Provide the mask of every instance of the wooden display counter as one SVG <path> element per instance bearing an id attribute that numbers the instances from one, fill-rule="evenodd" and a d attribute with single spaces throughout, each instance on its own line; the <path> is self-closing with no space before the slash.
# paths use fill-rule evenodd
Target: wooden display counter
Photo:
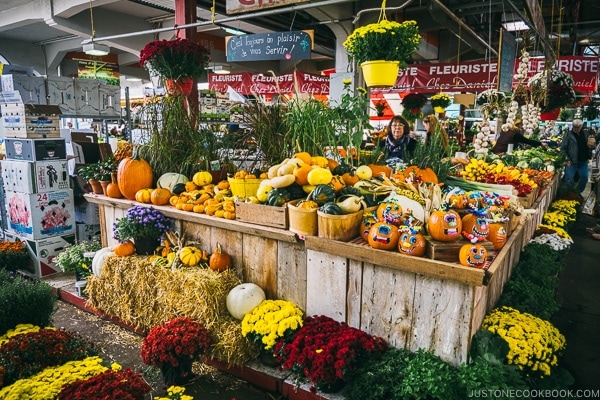
<path id="1" fill-rule="evenodd" d="M 529 241 L 558 188 L 558 177 L 543 191 L 513 232 L 504 248 L 496 254 L 486 270 L 463 267 L 459 264 L 406 256 L 398 253 L 376 250 L 356 241 L 348 243 L 311 236 L 302 241 L 291 231 L 222 219 L 178 210 L 170 206 L 153 206 L 167 216 L 175 220 L 177 230 L 189 232 L 202 248 L 212 252 L 218 242 L 232 256 L 234 267 L 244 281 L 256 283 L 264 289 L 268 298 L 278 298 L 295 302 L 309 315 L 326 315 L 372 334 L 383 337 L 392 345 L 415 351 L 420 348 L 432 350 L 443 359 L 455 365 L 466 362 L 471 338 L 479 328 L 484 317 L 493 307 L 519 258 L 522 249 Z M 117 218 L 122 218 L 128 208 L 137 203 L 98 195 L 85 194 L 87 200 L 100 206 L 103 245 L 113 245 L 112 225 Z"/>

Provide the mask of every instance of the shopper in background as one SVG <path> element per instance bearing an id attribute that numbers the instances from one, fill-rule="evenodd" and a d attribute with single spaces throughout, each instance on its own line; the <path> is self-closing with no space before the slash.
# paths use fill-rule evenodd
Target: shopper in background
<path id="1" fill-rule="evenodd" d="M 396 158 L 403 160 L 408 157 L 409 153 L 413 151 L 418 141 L 410 135 L 410 124 L 401 116 L 394 116 L 390 121 L 387 128 L 388 134 L 384 143 L 387 159 Z"/>
<path id="2" fill-rule="evenodd" d="M 565 168 L 564 175 L 566 186 L 574 186 L 576 172 L 579 177 L 577 183 L 576 191 L 580 196 L 585 189 L 588 181 L 588 162 L 591 158 L 592 150 L 588 145 L 588 140 L 586 132 L 582 131 L 583 121 L 580 119 L 574 119 L 572 123 L 572 129 L 565 134 L 560 149 L 565 157 Z"/>
<path id="3" fill-rule="evenodd" d="M 426 146 L 430 145 L 434 137 L 439 137 L 439 139 L 443 148 L 446 149 L 449 147 L 449 140 L 448 135 L 445 129 L 434 114 L 431 114 L 426 116 L 423 120 L 423 124 L 426 130 L 425 145 Z"/>
<path id="4" fill-rule="evenodd" d="M 520 144 L 526 144 L 535 147 L 541 147 L 545 148 L 548 146 L 544 143 L 531 139 L 526 138 L 521 132 L 522 126 L 522 122 L 518 119 L 515 124 L 514 128 L 510 129 L 507 131 L 501 131 L 500 135 L 497 139 L 495 144 L 491 150 L 494 154 L 502 154 L 508 152 L 508 145 L 511 144 L 516 147 Z"/>

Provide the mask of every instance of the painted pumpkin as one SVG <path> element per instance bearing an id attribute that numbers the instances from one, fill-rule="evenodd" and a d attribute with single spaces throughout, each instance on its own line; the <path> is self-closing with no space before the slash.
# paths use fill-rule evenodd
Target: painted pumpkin
<path id="1" fill-rule="evenodd" d="M 505 244 L 507 240 L 507 232 L 503 224 L 497 223 L 488 224 L 489 228 L 489 233 L 487 238 L 493 245 L 494 250 L 500 250 Z"/>
<path id="2" fill-rule="evenodd" d="M 419 257 L 425 255 L 426 245 L 426 241 L 424 236 L 419 232 L 414 230 L 408 229 L 403 229 L 400 234 L 398 245 L 398 249 L 400 253 L 406 255 L 411 256 L 415 256 Z"/>
<path id="3" fill-rule="evenodd" d="M 461 247 L 459 253 L 459 258 L 460 264 L 465 266 L 478 268 L 482 268 L 485 264 L 487 257 L 487 250 L 483 245 L 475 243 L 477 244 L 466 244 Z"/>
<path id="4" fill-rule="evenodd" d="M 481 207 L 483 198 L 481 192 L 477 191 L 472 191 L 466 193 L 468 207 L 472 208 L 473 209 L 477 209 Z"/>
<path id="5" fill-rule="evenodd" d="M 398 246 L 399 236 L 399 231 L 397 226 L 386 222 L 377 222 L 370 228 L 367 240 L 369 244 L 372 248 L 384 250 L 390 250 L 394 249 Z"/>
<path id="6" fill-rule="evenodd" d="M 369 232 L 371 228 L 374 224 L 378 222 L 376 215 L 372 212 L 368 212 L 370 213 L 365 213 L 361 222 L 360 231 L 360 235 L 363 240 L 368 241 L 368 238 Z"/>
<path id="7" fill-rule="evenodd" d="M 455 210 L 436 210 L 430 214 L 427 225 L 427 229 L 432 239 L 444 242 L 449 242 L 457 240 L 461 237 L 462 225 L 462 221 L 460 216 Z"/>
<path id="8" fill-rule="evenodd" d="M 376 211 L 377 216 L 378 220 L 392 224 L 396 226 L 402 225 L 403 217 L 403 212 L 402 208 L 398 203 L 392 202 L 382 202 L 378 207 Z"/>
<path id="9" fill-rule="evenodd" d="M 462 231 L 463 231 L 475 238 L 479 241 L 483 241 L 488 237 L 489 233 L 489 225 L 487 219 L 483 217 L 477 216 L 473 214 L 466 214 L 462 219 Z"/>
<path id="10" fill-rule="evenodd" d="M 467 197 L 465 193 L 459 193 L 449 196 L 448 201 L 448 203 L 452 209 L 464 209 L 468 206 L 468 201 Z"/>

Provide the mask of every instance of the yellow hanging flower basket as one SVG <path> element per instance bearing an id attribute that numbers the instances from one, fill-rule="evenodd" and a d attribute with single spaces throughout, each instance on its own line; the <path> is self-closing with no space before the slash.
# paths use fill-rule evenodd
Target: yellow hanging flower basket
<path id="1" fill-rule="evenodd" d="M 394 86 L 398 77 L 399 67 L 399 61 L 394 61 L 376 60 L 374 61 L 364 61 L 361 65 L 365 82 L 368 87 L 389 87 Z"/>

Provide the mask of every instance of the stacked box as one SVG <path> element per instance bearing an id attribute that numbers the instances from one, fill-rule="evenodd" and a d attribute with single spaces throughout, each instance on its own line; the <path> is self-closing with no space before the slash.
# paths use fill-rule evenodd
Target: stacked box
<path id="1" fill-rule="evenodd" d="M 99 115 L 100 109 L 100 81 L 95 79 L 74 78 L 75 105 L 75 111 L 77 115 L 85 116 L 86 115 Z"/>
<path id="2" fill-rule="evenodd" d="M 66 160 L 50 161 L 38 161 L 34 162 L 7 160 L 2 160 L 2 174 L 4 189 L 10 191 L 26 193 L 40 193 L 58 190 L 70 189 L 70 180 L 68 172 L 68 163 Z"/>
<path id="3" fill-rule="evenodd" d="M 95 240 L 99 242 L 101 241 L 101 228 L 100 224 L 91 224 L 81 223 L 77 222 L 76 225 L 76 237 L 78 242 L 85 241 L 93 241 Z"/>
<path id="4" fill-rule="evenodd" d="M 66 142 L 64 138 L 50 139 L 26 139 L 6 138 L 5 140 L 6 158 L 10 160 L 33 161 L 66 160 L 67 153 L 66 150 Z"/>
<path id="5" fill-rule="evenodd" d="M 75 243 L 75 235 L 58 236 L 37 240 L 25 240 L 26 246 L 32 262 L 29 265 L 23 266 L 22 271 L 39 278 L 55 274 L 61 272 L 60 268 L 55 264 L 55 258 L 65 249 L 67 245 Z M 21 240 L 20 236 L 9 234 L 5 238 L 10 241 L 14 241 Z"/>
<path id="6" fill-rule="evenodd" d="M 5 191 L 5 206 L 7 214 L 7 224 L 9 232 L 28 240 L 37 240 L 55 236 L 75 234 L 75 215 L 73 190 L 64 190 L 34 194 Z"/>
<path id="7" fill-rule="evenodd" d="M 99 84 L 99 93 L 100 115 L 109 116 L 113 116 L 120 117 L 121 113 L 120 98 L 120 86 L 116 85 L 109 85 Z"/>
<path id="8" fill-rule="evenodd" d="M 34 104 L 12 103 L 1 103 L 3 132 L 5 137 L 32 138 L 49 138 L 60 137 L 59 119 L 62 112 L 58 106 L 54 105 Z"/>
<path id="9" fill-rule="evenodd" d="M 48 94 L 48 104 L 53 104 L 58 106 L 64 114 L 75 114 L 76 107 L 75 106 L 75 100 L 74 79 L 69 77 L 50 76 L 47 78 Z"/>
<path id="10" fill-rule="evenodd" d="M 100 224 L 99 207 L 97 204 L 86 201 L 81 204 L 75 207 L 75 216 L 76 222 L 80 223 L 91 224 Z"/>

